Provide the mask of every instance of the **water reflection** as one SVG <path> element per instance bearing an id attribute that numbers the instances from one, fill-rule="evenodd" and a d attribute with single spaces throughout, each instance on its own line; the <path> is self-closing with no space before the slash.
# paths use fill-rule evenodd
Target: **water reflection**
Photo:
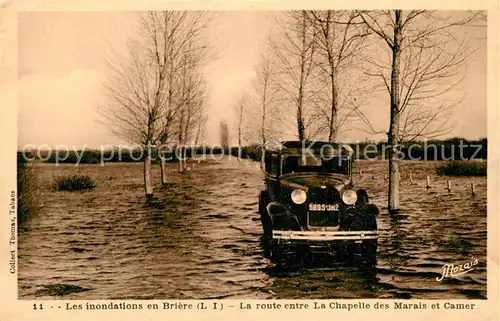
<path id="1" fill-rule="evenodd" d="M 384 244 L 385 246 L 379 252 L 387 263 L 390 269 L 398 270 L 402 267 L 407 265 L 408 260 L 410 256 L 405 250 L 404 246 L 406 242 L 407 232 L 405 226 L 408 216 L 399 212 L 394 213 L 387 213 L 389 222 L 389 227 Z"/>
<path id="2" fill-rule="evenodd" d="M 379 280 L 377 276 L 377 270 L 374 268 L 365 269 L 357 267 L 346 267 L 341 264 L 331 264 L 327 267 L 321 266 L 317 266 L 307 265 L 299 268 L 291 269 L 283 269 L 282 267 L 274 266 L 263 270 L 275 281 L 269 289 L 275 293 L 278 298 L 345 298 L 372 298 L 377 296 L 377 292 L 380 287 Z"/>
<path id="3" fill-rule="evenodd" d="M 255 162 L 222 162 L 200 163 L 196 168 L 181 175 L 174 167 L 169 169 L 169 184 L 164 187 L 155 184 L 155 198 L 145 205 L 142 186 L 143 173 L 141 164 L 111 164 L 104 166 L 82 166 L 82 174 L 96 178 L 97 186 L 93 191 L 84 193 L 61 193 L 48 190 L 43 192 L 44 209 L 19 236 L 19 296 L 24 299 L 53 298 L 44 288 L 89 289 L 85 291 L 64 294 L 64 299 L 154 298 L 158 299 L 245 298 L 259 299 L 280 298 L 473 298 L 486 298 L 486 184 L 478 184 L 477 196 L 472 200 L 465 186 L 461 191 L 458 178 L 453 196 L 444 191 L 431 194 L 424 188 L 402 186 L 402 203 L 406 207 L 399 214 L 390 215 L 384 209 L 378 217 L 379 237 L 376 268 L 368 269 L 318 256 L 293 269 L 285 269 L 275 265 L 266 257 L 261 245 L 262 228 L 257 210 L 259 192 L 262 188 L 262 173 Z M 445 282 L 435 282 L 444 263 L 459 263 L 472 255 L 480 260 L 477 268 L 460 279 L 450 279 Z M 367 188 L 371 201 L 383 208 L 386 195 L 383 178 L 355 178 L 356 184 Z M 53 166 L 44 164 L 41 168 L 45 185 L 50 186 L 54 176 L 74 171 L 74 166 Z M 411 165 L 416 178 L 432 171 L 431 163 Z M 376 172 L 386 172 L 384 163 L 364 163 Z M 154 168 L 153 177 L 160 177 L 158 169 Z"/>

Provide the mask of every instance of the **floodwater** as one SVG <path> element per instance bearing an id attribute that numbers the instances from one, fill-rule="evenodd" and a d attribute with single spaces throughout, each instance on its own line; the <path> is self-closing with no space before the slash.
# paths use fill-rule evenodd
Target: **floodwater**
<path id="1" fill-rule="evenodd" d="M 160 176 L 158 166 L 154 166 L 153 176 L 156 180 L 154 201 L 150 204 L 144 202 L 141 164 L 121 163 L 82 166 L 39 164 L 43 188 L 41 199 L 43 207 L 19 233 L 19 298 L 24 299 L 200 299 L 204 298 L 253 299 L 301 298 L 306 299 L 357 298 L 486 299 L 486 261 L 487 223 L 486 177 L 447 178 L 434 175 L 437 162 L 404 162 L 402 166 L 401 195 L 402 211 L 396 215 L 388 215 L 386 207 L 386 163 L 378 161 L 360 161 L 356 162 L 355 185 L 367 189 L 372 202 L 381 207 L 382 211 L 378 218 L 380 236 L 378 244 L 377 267 L 372 270 L 334 266 L 305 268 L 293 271 L 280 270 L 264 257 L 260 239 L 262 229 L 257 211 L 258 193 L 263 186 L 262 175 L 256 163 L 248 160 L 238 161 L 234 159 L 189 164 L 190 170 L 179 175 L 174 164 L 169 165 L 170 184 L 162 190 L 158 182 Z M 90 175 L 98 186 L 90 192 L 55 192 L 49 187 L 55 176 L 74 173 Z M 476 258 L 478 263 L 471 272 L 438 282 L 444 264 L 462 264 Z M 446 190 L 446 179 L 452 179 L 452 193 Z M 472 195 L 470 189 L 471 180 L 475 181 L 476 195 Z M 431 179 L 431 189 L 426 188 L 426 175 Z M 415 183 L 411 185 L 408 178 L 410 171 Z"/>

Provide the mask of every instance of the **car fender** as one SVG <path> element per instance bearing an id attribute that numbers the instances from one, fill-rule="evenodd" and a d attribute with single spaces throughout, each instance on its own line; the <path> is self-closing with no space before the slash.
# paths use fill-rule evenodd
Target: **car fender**
<path id="1" fill-rule="evenodd" d="M 288 208 L 282 204 L 277 202 L 270 202 L 266 208 L 268 217 L 270 217 L 272 226 L 273 229 L 282 230 L 294 230 L 298 231 L 301 230 L 300 225 L 298 221 L 296 216 L 292 214 Z"/>
<path id="2" fill-rule="evenodd" d="M 371 215 L 376 216 L 380 213 L 380 209 L 374 204 L 366 204 L 364 209 L 365 213 Z"/>
<path id="3" fill-rule="evenodd" d="M 380 211 L 378 207 L 376 205 L 372 204 L 369 203 L 369 199 L 368 194 L 365 189 L 358 189 L 356 192 L 357 196 L 356 207 L 358 213 L 366 214 L 376 216 L 378 215 Z"/>

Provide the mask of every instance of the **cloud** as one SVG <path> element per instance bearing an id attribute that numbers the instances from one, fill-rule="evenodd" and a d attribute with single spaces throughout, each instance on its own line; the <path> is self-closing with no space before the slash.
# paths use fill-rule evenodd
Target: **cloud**
<path id="1" fill-rule="evenodd" d="M 18 134 L 20 147 L 26 144 L 40 145 L 44 144 L 53 145 L 59 144 L 98 146 L 102 143 L 111 142 L 116 139 L 111 137 L 104 127 L 97 122 L 98 118 L 97 110 L 99 105 L 102 101 L 100 85 L 103 77 L 100 73 L 87 69 L 76 69 L 64 76 L 58 77 L 42 74 L 37 74 L 26 76 L 20 79 L 19 84 Z"/>

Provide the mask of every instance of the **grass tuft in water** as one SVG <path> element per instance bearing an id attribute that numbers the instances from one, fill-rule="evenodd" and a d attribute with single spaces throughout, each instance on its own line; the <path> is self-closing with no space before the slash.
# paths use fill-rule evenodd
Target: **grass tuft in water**
<path id="1" fill-rule="evenodd" d="M 39 183 L 39 170 L 33 163 L 28 161 L 19 154 L 17 156 L 17 187 L 18 195 L 17 193 L 18 201 L 18 223 L 21 225 L 31 217 L 37 214 L 41 206 L 40 203 L 39 190 L 40 192 Z"/>
<path id="2" fill-rule="evenodd" d="M 68 284 L 61 284 L 57 284 L 43 285 L 42 288 L 37 290 L 36 293 L 38 295 L 57 296 L 61 296 L 68 295 L 74 293 L 82 292 L 90 290 L 90 289 Z"/>
<path id="3" fill-rule="evenodd" d="M 70 176 L 63 176 L 55 178 L 54 189 L 60 191 L 77 191 L 90 190 L 94 188 L 96 184 L 91 177 L 84 175 L 72 175 Z"/>

